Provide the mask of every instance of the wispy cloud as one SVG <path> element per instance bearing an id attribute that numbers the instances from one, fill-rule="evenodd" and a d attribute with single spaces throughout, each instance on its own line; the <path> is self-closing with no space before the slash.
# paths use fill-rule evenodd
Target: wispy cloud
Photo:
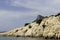
<path id="1" fill-rule="evenodd" d="M 10 11 L 4 10 L 0 10 L 0 17 L 16 17 L 14 18 L 18 17 L 16 18 L 23 16 L 23 13 L 14 11 Z"/>
<path id="2" fill-rule="evenodd" d="M 29 13 L 31 14 L 32 13 L 32 14 L 37 14 L 38 15 L 38 14 L 41 14 L 41 15 L 50 15 L 55 13 L 55 14 L 57 13 L 60 12 L 60 0 L 6 0 L 5 3 L 10 6 L 13 6 L 13 7 L 24 7 L 24 8 L 27 8 L 22 10 L 22 12 L 26 13 L 27 12 L 29 14 Z M 14 8 L 14 9 L 19 11 L 21 8 L 20 9 L 19 8 L 18 9 L 16 8 L 16 9 Z M 23 11 L 26 10 L 26 12 Z M 13 8 L 12 9 L 13 10 Z M 26 9 L 27 9 L 27 10 Z M 30 10 L 31 9 L 31 10 Z"/>
<path id="3" fill-rule="evenodd" d="M 38 12 L 42 12 L 43 13 L 44 12 L 48 14 L 49 13 L 55 13 L 60 12 L 60 7 L 59 9 L 60 5 L 60 0 L 44 0 L 46 1 L 42 0 L 11 0 L 10 2 L 11 4 L 9 5 L 13 6 L 17 6 L 15 7 L 22 6 L 28 8 L 37 10 Z"/>
<path id="4" fill-rule="evenodd" d="M 0 10 L 0 18 L 6 18 L 4 19 L 9 18 L 22 18 L 20 17 L 24 18 L 26 16 L 37 16 L 37 14 L 41 14 L 37 12 L 39 11 L 34 12 L 36 11 L 24 12 L 18 11 L 14 11 L 4 10 Z"/>
<path id="5" fill-rule="evenodd" d="M 32 12 L 28 13 L 27 11 L 26 13 L 18 11 L 14 11 L 4 10 L 0 10 L 0 30 L 8 30 L 16 27 L 20 27 L 20 26 L 24 25 L 24 23 L 31 21 L 32 21 L 32 20 L 35 15 L 36 17 L 36 14 L 32 14 Z M 31 15 L 32 17 L 32 18 L 30 17 Z M 33 11 L 33 13 L 34 13 L 34 12 Z"/>
<path id="6" fill-rule="evenodd" d="M 52 7 L 58 5 L 59 5 L 60 1 L 60 0 L 44 0 L 46 1 L 42 0 L 11 0 L 11 2 L 10 2 L 12 6 L 22 6 L 30 8 L 39 9 L 48 7 Z"/>

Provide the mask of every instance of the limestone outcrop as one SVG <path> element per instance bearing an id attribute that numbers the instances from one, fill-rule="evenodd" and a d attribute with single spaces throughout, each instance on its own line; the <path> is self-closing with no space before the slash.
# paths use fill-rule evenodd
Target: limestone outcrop
<path id="1" fill-rule="evenodd" d="M 22 37 L 20 36 L 25 37 L 39 37 L 52 38 L 60 38 L 60 13 L 56 14 L 58 15 L 53 15 L 45 17 L 41 16 L 41 18 L 37 18 L 34 22 L 25 24 L 25 26 L 20 28 L 17 28 L 13 30 L 3 33 L 0 33 L 0 35 L 9 36 L 11 36 Z M 37 24 L 37 22 L 38 22 L 38 23 Z"/>
<path id="2" fill-rule="evenodd" d="M 43 32 L 43 27 L 40 27 L 39 24 L 38 25 L 35 21 L 34 23 L 32 23 L 26 26 L 21 28 L 17 28 L 15 29 L 4 33 L 3 35 L 10 36 L 14 36 L 21 37 L 19 36 L 30 37 L 37 37 L 42 36 Z M 1 32 L 0 34 L 2 34 Z"/>

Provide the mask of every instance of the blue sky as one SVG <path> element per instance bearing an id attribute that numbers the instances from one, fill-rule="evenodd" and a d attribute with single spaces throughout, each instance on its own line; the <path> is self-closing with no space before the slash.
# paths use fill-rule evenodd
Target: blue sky
<path id="1" fill-rule="evenodd" d="M 32 22 L 35 18 L 36 20 L 36 16 L 40 14 L 41 15 L 45 16 L 59 13 L 60 11 L 60 0 L 0 0 L 0 31 L 10 30 L 18 27 L 21 27 L 25 24 L 23 23 Z"/>

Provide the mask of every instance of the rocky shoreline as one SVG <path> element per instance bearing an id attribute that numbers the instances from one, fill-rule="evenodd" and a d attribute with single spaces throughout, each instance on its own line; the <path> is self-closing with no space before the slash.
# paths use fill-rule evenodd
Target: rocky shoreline
<path id="1" fill-rule="evenodd" d="M 60 13 L 58 13 L 58 14 L 44 17 L 40 15 L 38 15 L 36 20 L 35 20 L 31 23 L 26 23 L 23 27 L 19 28 L 17 28 L 13 30 L 7 31 L 9 32 L 0 33 L 1 36 L 9 36 L 22 37 L 38 37 L 51 38 L 60 38 Z"/>

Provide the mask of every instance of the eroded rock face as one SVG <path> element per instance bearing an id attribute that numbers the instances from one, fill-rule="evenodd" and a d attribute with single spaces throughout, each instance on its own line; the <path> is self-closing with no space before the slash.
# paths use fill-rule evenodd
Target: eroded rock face
<path id="1" fill-rule="evenodd" d="M 60 29 L 60 16 L 52 16 L 48 18 L 47 18 L 44 23 L 45 26 L 43 34 L 44 37 L 50 37 L 48 38 L 56 37 L 60 38 L 60 34 L 59 36 L 60 32 L 59 33 Z M 44 21 L 44 20 L 43 19 L 43 21 Z"/>
<path id="2" fill-rule="evenodd" d="M 9 36 L 14 36 L 18 37 L 22 36 L 27 37 L 37 37 L 42 36 L 43 32 L 43 27 L 40 27 L 39 24 L 38 25 L 35 21 L 34 23 L 32 23 L 26 26 L 21 28 L 17 28 L 8 32 L 5 32 L 4 35 Z"/>
<path id="3" fill-rule="evenodd" d="M 49 38 L 60 38 L 60 12 L 59 14 L 45 17 L 40 18 L 36 18 L 38 19 L 33 22 L 25 25 L 25 26 L 21 28 L 17 28 L 8 32 L 2 33 L 0 33 L 0 35 L 3 35 L 12 36 L 10 35 L 20 37 L 20 36 L 31 37 L 41 37 L 41 36 Z M 38 20 L 39 23 L 37 23 Z M 41 20 L 42 18 L 42 22 Z"/>

